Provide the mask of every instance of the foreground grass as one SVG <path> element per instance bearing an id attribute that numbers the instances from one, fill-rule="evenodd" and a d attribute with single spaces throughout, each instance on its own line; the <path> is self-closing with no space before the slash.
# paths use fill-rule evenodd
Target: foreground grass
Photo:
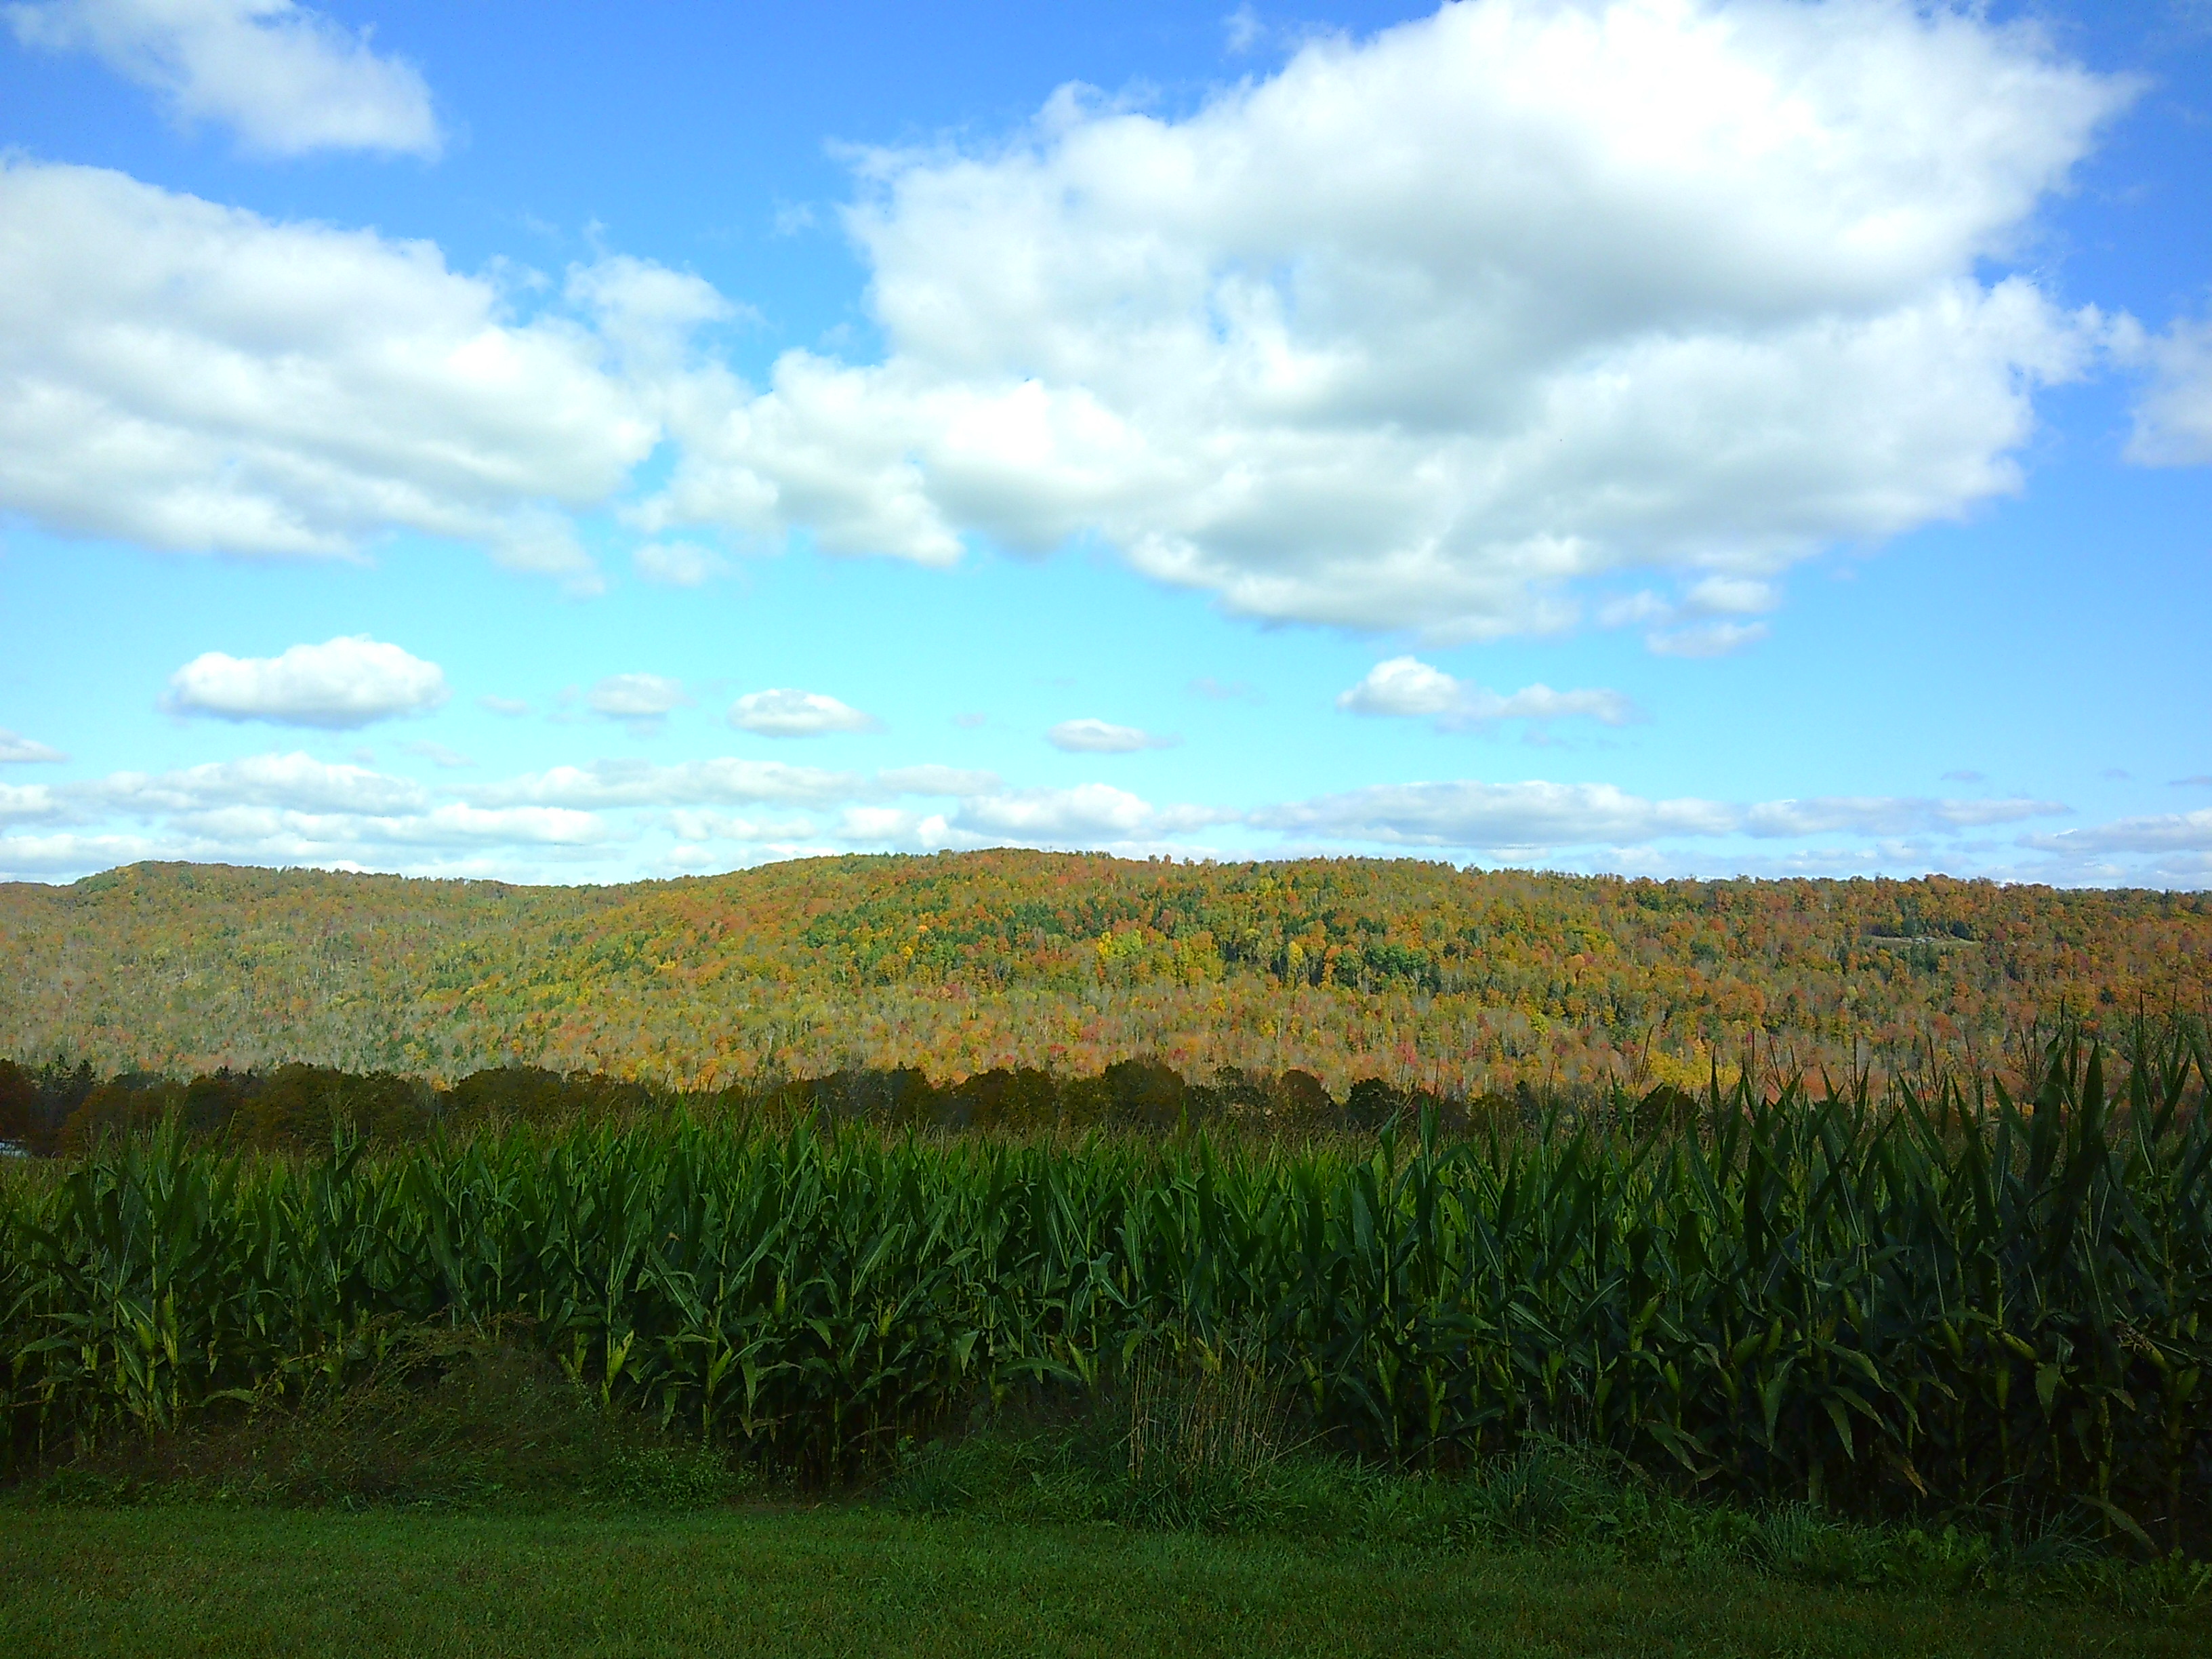
<path id="1" fill-rule="evenodd" d="M 1637 1569 L 1559 1553 L 1383 1552 L 1367 1546 L 919 1518 L 858 1506 L 732 1509 L 687 1515 L 426 1514 L 154 1506 L 117 1510 L 0 1504 L 0 1650 L 15 1656 L 251 1654 L 441 1655 L 1112 1655 L 1460 1654 L 1506 1656 L 1827 1656 L 2197 1655 L 2212 1649 L 2212 1613 L 2134 1616 L 2094 1608 L 1814 1589 L 1742 1573 Z"/>

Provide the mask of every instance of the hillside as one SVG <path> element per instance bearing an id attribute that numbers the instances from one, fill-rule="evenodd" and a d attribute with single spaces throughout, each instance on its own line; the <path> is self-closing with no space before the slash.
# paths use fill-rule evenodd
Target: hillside
<path id="1" fill-rule="evenodd" d="M 0 1054 L 182 1073 L 295 1060 L 452 1078 L 512 1060 L 697 1087 L 852 1066 L 919 1066 L 940 1080 L 1005 1064 L 1090 1073 L 1118 1058 L 1155 1054 L 1194 1077 L 1220 1066 L 1309 1069 L 1339 1091 L 1360 1075 L 1469 1092 L 1529 1080 L 1698 1081 L 1747 1049 L 1785 1069 L 1909 1068 L 1927 1054 L 1998 1058 L 2036 1018 L 2063 1007 L 2097 1018 L 2212 1003 L 2212 900 L 2203 895 L 2008 887 L 1949 880 L 1664 882 L 1468 871 L 1407 860 L 1197 866 L 1000 850 L 930 857 L 847 857 L 771 865 L 725 876 L 602 888 L 526 888 L 370 875 L 176 865 L 132 866 L 62 887 L 0 885 Z"/>

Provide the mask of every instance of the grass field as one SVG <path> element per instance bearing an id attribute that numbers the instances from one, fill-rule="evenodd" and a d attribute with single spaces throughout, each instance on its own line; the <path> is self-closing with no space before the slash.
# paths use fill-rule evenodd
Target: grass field
<path id="1" fill-rule="evenodd" d="M 0 1649 L 18 1659 L 103 1655 L 1367 1655 L 1875 1656 L 2199 1655 L 2212 1648 L 2212 1609 L 2138 1617 L 2094 1607 L 1811 1589 L 1742 1573 L 1641 1570 L 1559 1553 L 1381 1552 L 1368 1547 L 903 1517 L 860 1506 L 765 1507 L 678 1516 L 449 1515 L 159 1507 L 109 1510 L 0 1505 Z"/>

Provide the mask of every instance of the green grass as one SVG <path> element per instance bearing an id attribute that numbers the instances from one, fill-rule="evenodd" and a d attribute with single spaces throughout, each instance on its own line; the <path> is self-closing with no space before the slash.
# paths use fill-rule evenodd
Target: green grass
<path id="1" fill-rule="evenodd" d="M 1381 1550 L 1352 1545 L 915 1518 L 857 1506 L 758 1508 L 682 1516 L 457 1515 L 153 1507 L 112 1510 L 0 1506 L 0 1649 L 15 1656 L 234 1654 L 441 1655 L 815 1654 L 1292 1655 L 1731 1656 L 2190 1655 L 2212 1645 L 2212 1612 L 2138 1616 L 2097 1608 L 1805 1588 L 1732 1571 L 1705 1573 L 1625 1566 L 1567 1554 Z"/>

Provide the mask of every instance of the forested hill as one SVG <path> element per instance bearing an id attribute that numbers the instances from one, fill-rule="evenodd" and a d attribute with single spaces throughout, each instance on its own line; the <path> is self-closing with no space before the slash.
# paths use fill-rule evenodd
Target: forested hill
<path id="1" fill-rule="evenodd" d="M 998 850 L 923 857 L 859 856 L 776 864 L 725 876 L 602 888 L 535 888 L 301 871 L 143 864 L 59 887 L 0 884 L 0 1055 L 182 1073 L 295 1060 L 452 1078 L 510 1060 L 696 1087 L 858 1066 L 919 1066 L 940 1081 L 1001 1065 L 1089 1073 L 1120 1058 L 1156 1054 L 1194 1078 L 1225 1064 L 1271 1073 L 1301 1066 L 1338 1089 L 1361 1075 L 1470 1092 L 1528 1079 L 1695 1082 L 1746 1052 L 1786 1068 L 1900 1070 L 1929 1051 L 1986 1060 L 2061 1007 L 2110 1021 L 2142 1009 L 2200 1013 L 2212 1000 L 2212 900 L 2204 896 L 2014 887 L 1948 880 L 1657 882 L 1458 871 L 1430 862 L 1357 860 L 1197 866 Z"/>

